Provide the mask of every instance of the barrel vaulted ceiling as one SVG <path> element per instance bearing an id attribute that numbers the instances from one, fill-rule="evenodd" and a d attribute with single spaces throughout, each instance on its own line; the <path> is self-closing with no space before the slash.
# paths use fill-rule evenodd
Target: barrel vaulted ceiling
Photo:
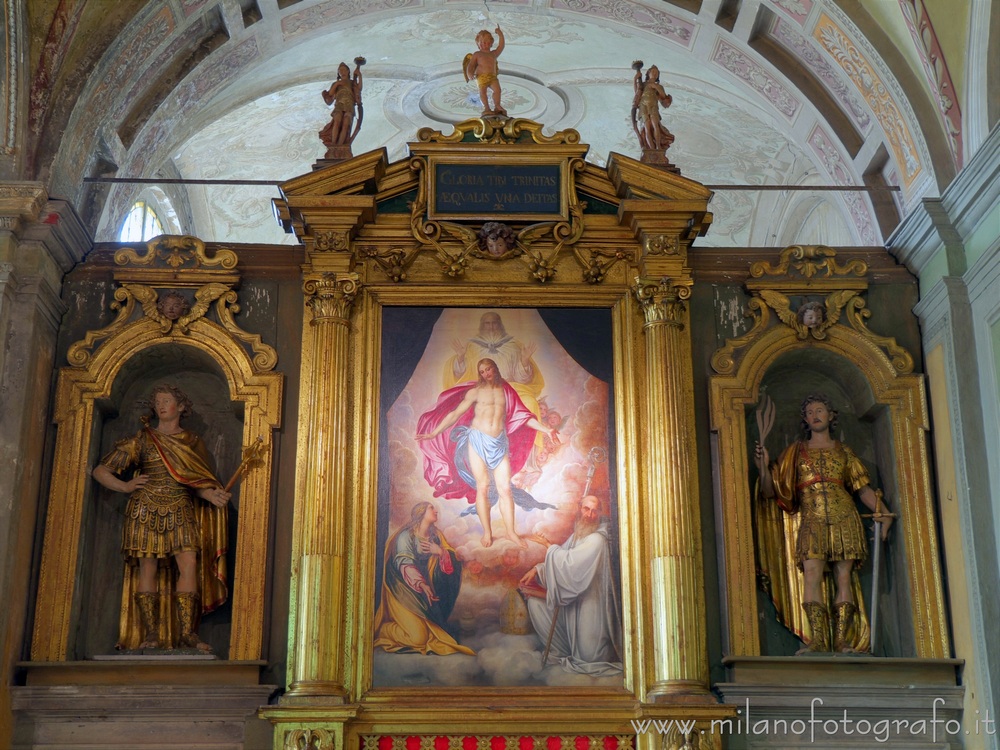
<path id="1" fill-rule="evenodd" d="M 985 0 L 451 0 L 157 0 L 152 2 L 31 0 L 27 20 L 32 75 L 27 172 L 48 184 L 52 196 L 69 199 L 102 240 L 112 239 L 134 200 L 144 196 L 173 207 L 167 226 L 217 242 L 291 243 L 271 215 L 274 186 L 237 184 L 248 180 L 283 181 L 308 171 L 324 151 L 317 134 L 330 115 L 319 94 L 335 76 L 337 64 L 364 55 L 364 123 L 353 147 L 355 155 L 385 146 L 391 160 L 402 159 L 422 126 L 443 130 L 480 112 L 476 89 L 461 76 L 461 62 L 479 28 L 503 27 L 508 42 L 500 60 L 505 105 L 512 116 L 534 118 L 550 132 L 574 127 L 589 146 L 588 160 L 602 166 L 611 152 L 640 157 L 630 121 L 632 60 L 657 65 L 673 103 L 663 119 L 677 138 L 668 155 L 685 176 L 714 187 L 714 225 L 699 245 L 758 246 L 811 242 L 839 245 L 877 245 L 922 197 L 938 195 L 995 123 L 997 75 L 996 2 Z M 174 180 L 160 184 L 95 182 L 106 177 Z M 186 184 L 177 180 L 231 180 L 229 185 Z M 866 186 L 880 188 L 871 193 L 828 188 Z M 723 186 L 782 186 L 786 189 L 753 190 Z"/>

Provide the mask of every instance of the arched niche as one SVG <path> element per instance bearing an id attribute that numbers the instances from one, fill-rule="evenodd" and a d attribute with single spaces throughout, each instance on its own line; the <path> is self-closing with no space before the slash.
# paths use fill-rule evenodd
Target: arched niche
<path id="1" fill-rule="evenodd" d="M 99 448 L 94 455 L 94 463 L 113 449 L 116 442 L 137 433 L 142 417 L 148 415 L 148 399 L 153 386 L 169 383 L 178 387 L 194 402 L 193 413 L 184 417 L 183 425 L 202 437 L 211 456 L 215 473 L 224 483 L 240 463 L 244 412 L 243 401 L 232 401 L 225 375 L 218 363 L 206 351 L 180 343 L 166 343 L 141 350 L 124 363 L 113 382 L 109 398 L 95 400 L 95 442 Z M 127 495 L 108 490 L 95 483 L 90 483 L 91 500 L 85 503 L 83 522 L 81 526 L 80 607 L 76 652 L 83 657 L 113 653 L 117 634 L 123 572 L 120 544 L 123 517 Z M 222 659 L 227 657 L 233 604 L 230 600 L 202 620 L 200 634 Z M 230 589 L 235 568 L 241 489 L 238 484 L 234 489 L 228 520 L 230 544 L 226 558 Z"/>
<path id="2" fill-rule="evenodd" d="M 127 289 L 118 298 L 126 301 L 122 318 L 106 328 L 89 334 L 69 351 L 74 366 L 61 368 L 57 387 L 55 417 L 57 427 L 54 467 L 47 514 L 31 653 L 33 662 L 77 660 L 106 647 L 108 635 L 95 636 L 88 621 L 93 606 L 107 612 L 107 602 L 84 602 L 84 597 L 110 581 L 110 573 L 94 570 L 85 555 L 95 552 L 98 539 L 103 545 L 100 555 L 107 555 L 111 508 L 94 509 L 98 495 L 89 471 L 116 439 L 138 428 L 138 395 L 156 382 L 174 380 L 195 390 L 196 420 L 189 425 L 200 431 L 221 468 L 236 466 L 240 448 L 261 439 L 263 461 L 243 478 L 239 494 L 236 537 L 229 540 L 235 556 L 230 572 L 228 649 L 219 649 L 231 660 L 258 660 L 262 649 L 270 503 L 272 431 L 279 426 L 283 376 L 266 370 L 273 366 L 275 358 L 262 356 L 258 340 L 251 354 L 244 345 L 248 337 L 221 314 L 222 325 L 202 316 L 185 327 L 167 326 L 147 315 L 127 322 L 132 303 Z M 89 524 L 96 520 L 104 525 L 95 531 Z M 92 354 L 89 347 L 103 338 Z"/>
<path id="3" fill-rule="evenodd" d="M 792 438 L 801 401 L 809 388 L 826 388 L 844 413 L 845 438 L 878 473 L 872 480 L 884 490 L 899 518 L 894 531 L 894 557 L 890 573 L 898 590 L 881 606 L 898 608 L 888 630 L 901 654 L 927 658 L 947 658 L 950 654 L 926 441 L 928 420 L 922 375 L 899 373 L 897 359 L 890 360 L 870 333 L 839 324 L 826 329 L 825 338 L 802 340 L 789 325 L 775 324 L 745 338 L 729 342 L 712 360 L 720 374 L 710 378 L 711 411 L 724 555 L 723 595 L 727 622 L 727 652 L 735 656 L 758 656 L 762 651 L 753 514 L 753 446 L 756 436 L 755 410 L 765 385 L 779 409 L 768 444 L 774 452 Z"/>
<path id="4" fill-rule="evenodd" d="M 891 449 L 894 439 L 890 408 L 876 399 L 871 384 L 856 364 L 834 351 L 810 346 L 781 352 L 768 366 L 762 376 L 759 390 L 762 400 L 765 393 L 773 400 L 776 410 L 774 426 L 766 442 L 773 459 L 786 446 L 802 438 L 800 410 L 803 400 L 810 395 L 825 394 L 839 412 L 834 437 L 848 445 L 865 465 L 873 488 L 882 490 L 890 507 L 898 508 L 896 466 Z M 916 657 L 906 563 L 902 539 L 898 527 L 883 550 L 878 594 L 879 604 L 875 656 Z M 760 653 L 766 656 L 791 656 L 801 645 L 799 639 L 780 622 L 771 598 L 763 585 L 758 585 L 757 606 L 761 614 Z M 865 608 L 871 617 L 872 607 L 873 550 L 870 544 L 868 561 L 858 570 Z M 756 402 L 745 406 L 746 452 L 752 456 L 757 439 Z M 751 463 L 747 476 L 751 494 L 757 485 L 757 467 Z M 759 541 L 755 556 L 757 570 L 762 568 Z M 872 540 L 872 524 L 866 521 L 867 537 Z M 766 504 L 774 502 L 754 497 L 752 502 Z M 870 513 L 858 502 L 859 513 Z M 761 518 L 754 517 L 755 526 L 760 526 Z M 792 606 L 798 615 L 798 603 L 793 601 Z"/>

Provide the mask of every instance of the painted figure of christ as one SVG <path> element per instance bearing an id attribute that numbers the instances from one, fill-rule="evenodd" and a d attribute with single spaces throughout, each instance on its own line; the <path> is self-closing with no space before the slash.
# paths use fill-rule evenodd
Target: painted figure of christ
<path id="1" fill-rule="evenodd" d="M 484 532 L 481 542 L 485 548 L 493 544 L 489 491 L 491 484 L 495 485 L 505 536 L 522 547 L 528 546 L 516 531 L 511 477 L 522 468 L 529 455 L 536 431 L 542 432 L 558 443 L 558 433 L 554 428 L 544 425 L 527 409 L 514 389 L 501 376 L 497 364 L 491 359 L 481 359 L 477 365 L 478 380 L 461 384 L 442 392 L 434 408 L 419 417 L 416 437 L 424 456 L 424 474 L 436 497 L 465 498 L 474 504 Z"/>

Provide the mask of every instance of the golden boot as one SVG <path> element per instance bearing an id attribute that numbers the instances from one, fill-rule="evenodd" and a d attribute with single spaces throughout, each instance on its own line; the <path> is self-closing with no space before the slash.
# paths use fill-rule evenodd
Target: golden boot
<path id="1" fill-rule="evenodd" d="M 841 653 L 857 653 L 853 645 L 852 630 L 855 616 L 858 610 L 855 604 L 849 601 L 835 603 L 833 614 L 834 650 Z"/>
<path id="2" fill-rule="evenodd" d="M 133 595 L 139 617 L 141 630 L 143 635 L 139 645 L 139 649 L 152 648 L 160 648 L 161 644 L 159 636 L 159 594 L 150 592 L 140 592 Z"/>
<path id="3" fill-rule="evenodd" d="M 797 651 L 797 655 L 805 653 L 825 653 L 830 652 L 830 621 L 829 612 L 826 605 L 818 602 L 803 602 L 802 606 L 808 620 L 812 634 L 812 638 L 806 647 Z"/>
<path id="4" fill-rule="evenodd" d="M 195 648 L 210 653 L 212 649 L 210 645 L 201 641 L 196 632 L 198 621 L 200 617 L 200 597 L 197 593 L 189 592 L 179 592 L 174 595 L 180 631 L 178 637 L 178 648 Z"/>

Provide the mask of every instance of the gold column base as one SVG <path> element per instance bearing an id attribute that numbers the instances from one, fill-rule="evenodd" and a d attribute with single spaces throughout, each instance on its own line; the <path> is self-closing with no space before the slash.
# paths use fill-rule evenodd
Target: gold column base
<path id="1" fill-rule="evenodd" d="M 292 683 L 287 693 L 280 698 L 280 706 L 341 706 L 347 702 L 346 692 L 342 686 L 333 682 L 317 680 L 313 681 L 303 681 Z"/>
<path id="2" fill-rule="evenodd" d="M 698 598 L 698 566 L 694 557 L 683 555 L 670 555 L 653 558 L 651 566 L 652 588 L 653 592 L 654 646 L 656 653 L 656 678 L 648 692 L 649 695 L 708 695 L 708 676 L 704 634 Z"/>
<path id="3" fill-rule="evenodd" d="M 335 703 L 343 703 L 347 692 L 342 683 L 342 644 L 331 635 L 342 631 L 338 624 L 343 615 L 343 597 L 344 561 L 342 555 L 328 554 L 304 554 L 299 560 L 298 593 L 296 674 L 288 695 L 316 697 L 328 696 L 336 699 Z"/>
<path id="4" fill-rule="evenodd" d="M 655 704 L 659 703 L 713 705 L 718 703 L 717 699 L 701 682 L 692 680 L 666 680 L 655 682 L 647 693 L 644 702 Z"/>

